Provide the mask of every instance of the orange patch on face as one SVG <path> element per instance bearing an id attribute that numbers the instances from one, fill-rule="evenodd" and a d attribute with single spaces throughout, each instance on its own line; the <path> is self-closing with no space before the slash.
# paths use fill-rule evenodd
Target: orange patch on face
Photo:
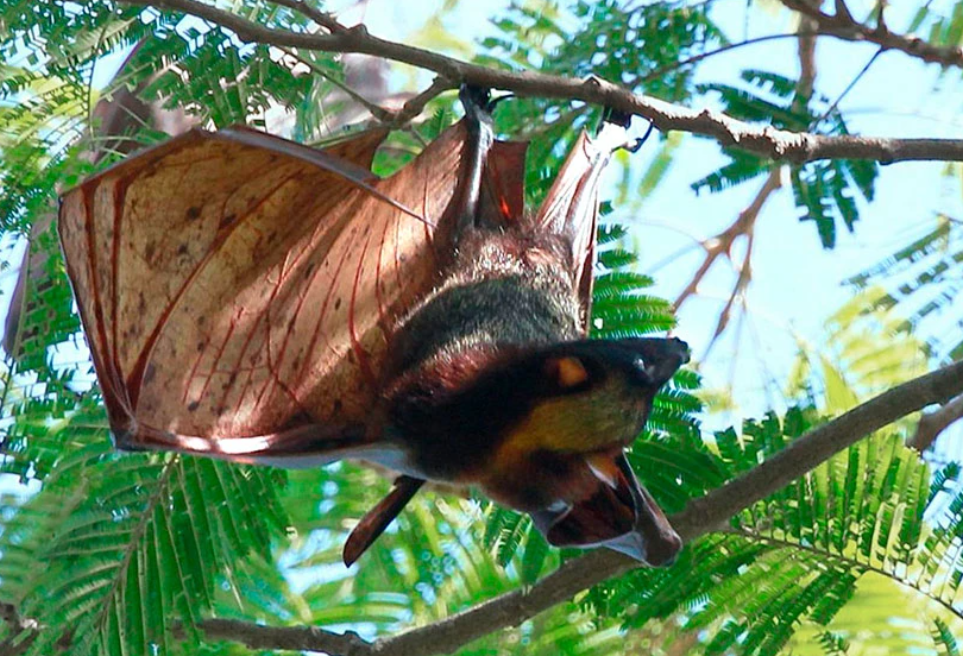
<path id="1" fill-rule="evenodd" d="M 579 359 L 575 357 L 564 357 L 556 360 L 556 373 L 559 385 L 564 388 L 569 388 L 574 387 L 583 383 L 589 378 L 588 373 Z"/>

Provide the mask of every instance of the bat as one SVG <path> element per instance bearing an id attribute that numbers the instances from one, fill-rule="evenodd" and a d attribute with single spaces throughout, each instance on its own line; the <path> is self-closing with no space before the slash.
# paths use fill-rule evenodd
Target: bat
<path id="1" fill-rule="evenodd" d="M 553 546 L 610 547 L 652 565 L 670 564 L 683 545 L 659 507 L 637 479 L 623 453 L 647 421 L 656 392 L 689 357 L 686 343 L 676 339 L 587 340 L 597 224 L 599 178 L 612 152 L 625 143 L 624 124 L 607 120 L 594 140 L 581 134 L 538 211 L 526 213 L 522 196 L 526 144 L 494 139 L 489 91 L 463 86 L 460 96 L 467 114 L 397 173 L 381 180 L 371 172 L 372 158 L 387 131 L 369 130 L 320 151 L 246 128 L 187 132 L 85 180 L 62 197 L 58 230 L 115 443 L 123 450 L 163 450 L 286 467 L 311 467 L 346 458 L 376 463 L 401 473 L 389 495 L 361 520 L 345 544 L 344 561 L 355 562 L 427 480 L 474 486 L 498 503 L 525 512 Z"/>

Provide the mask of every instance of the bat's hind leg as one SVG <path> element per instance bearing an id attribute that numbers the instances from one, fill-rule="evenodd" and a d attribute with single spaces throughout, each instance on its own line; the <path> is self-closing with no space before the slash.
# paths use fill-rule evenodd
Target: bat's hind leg
<path id="1" fill-rule="evenodd" d="M 454 236 L 455 246 L 470 229 L 481 227 L 478 222 L 482 219 L 479 212 L 481 191 L 487 160 L 494 141 L 493 125 L 491 111 L 494 105 L 489 89 L 467 85 L 462 85 L 458 96 L 466 112 L 466 126 L 468 131 L 467 150 L 465 160 L 466 169 L 463 178 L 462 196 L 459 200 L 458 220 Z"/>

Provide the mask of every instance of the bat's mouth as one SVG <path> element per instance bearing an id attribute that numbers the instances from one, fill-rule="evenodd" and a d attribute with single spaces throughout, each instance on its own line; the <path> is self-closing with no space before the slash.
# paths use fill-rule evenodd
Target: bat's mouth
<path id="1" fill-rule="evenodd" d="M 667 566 L 673 563 L 682 546 L 682 540 L 672 528 L 661 509 L 645 489 L 640 485 L 623 452 L 620 448 L 617 453 L 594 456 L 587 461 L 600 482 L 593 494 L 587 498 L 563 508 L 542 510 L 531 513 L 536 525 L 552 545 L 563 547 L 590 547 L 603 546 L 618 551 L 652 566 Z"/>

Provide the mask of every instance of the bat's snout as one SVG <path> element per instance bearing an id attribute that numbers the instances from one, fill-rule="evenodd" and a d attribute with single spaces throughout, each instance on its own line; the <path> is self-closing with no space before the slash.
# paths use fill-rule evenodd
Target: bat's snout
<path id="1" fill-rule="evenodd" d="M 679 368 L 690 361 L 691 355 L 689 347 L 687 343 L 677 338 L 669 338 L 667 339 L 655 339 L 637 340 L 636 347 L 641 354 L 636 363 L 642 375 L 640 378 L 643 384 L 660 386 L 669 380 Z"/>

